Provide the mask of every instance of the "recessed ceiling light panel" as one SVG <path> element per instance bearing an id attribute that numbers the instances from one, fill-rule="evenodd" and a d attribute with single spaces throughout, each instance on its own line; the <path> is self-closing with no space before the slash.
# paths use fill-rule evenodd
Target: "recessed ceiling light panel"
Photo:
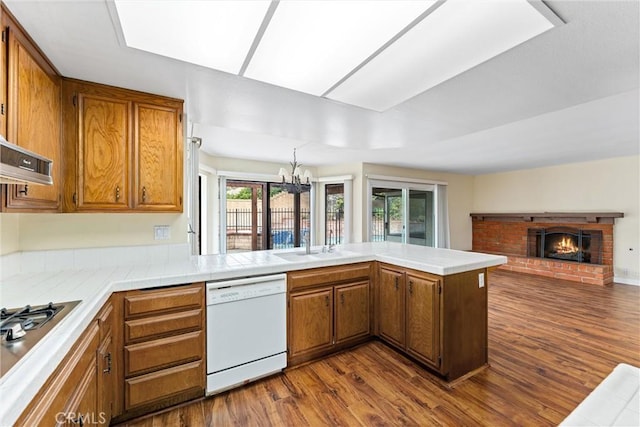
<path id="1" fill-rule="evenodd" d="M 298 1 L 280 1 L 244 75 L 250 78 L 316 95 L 321 95 L 434 4 L 436 0 L 422 1 L 381 1 L 346 0 L 342 1 Z"/>
<path id="2" fill-rule="evenodd" d="M 238 73 L 269 6 L 269 1 L 233 1 L 149 0 L 114 0 L 127 46 L 199 65 L 232 73 Z"/>
<path id="3" fill-rule="evenodd" d="M 328 94 L 328 98 L 378 111 L 384 111 L 404 101 L 478 65 L 552 28 L 553 24 L 525 0 L 491 0 L 487 1 L 447 0 L 447 1 Z"/>

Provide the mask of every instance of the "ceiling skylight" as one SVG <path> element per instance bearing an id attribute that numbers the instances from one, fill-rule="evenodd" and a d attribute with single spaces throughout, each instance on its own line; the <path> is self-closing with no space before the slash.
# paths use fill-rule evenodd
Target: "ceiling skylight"
<path id="1" fill-rule="evenodd" d="M 378 111 L 383 111 L 400 103 L 480 64 L 552 28 L 552 24 L 525 0 L 491 1 L 449 0 L 326 96 L 332 99 Z"/>
<path id="2" fill-rule="evenodd" d="M 196 0 L 115 0 L 118 16 L 127 46 L 207 67 L 235 74 L 239 71 L 269 6 L 269 1 L 229 0 L 204 1 Z"/>
<path id="3" fill-rule="evenodd" d="M 131 0 L 113 0 L 127 46 L 303 92 L 378 111 L 384 111 L 488 60 L 548 30 L 561 22 L 540 0 L 290 0 L 273 1 Z"/>
<path id="4" fill-rule="evenodd" d="M 375 1 L 348 0 L 344 1 L 281 1 L 278 6 L 256 50 L 244 75 L 250 78 L 320 96 L 435 3 L 435 1 Z"/>

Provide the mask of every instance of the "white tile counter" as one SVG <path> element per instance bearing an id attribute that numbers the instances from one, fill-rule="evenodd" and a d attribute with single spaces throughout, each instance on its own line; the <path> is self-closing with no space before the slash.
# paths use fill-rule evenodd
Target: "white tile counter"
<path id="1" fill-rule="evenodd" d="M 143 248 L 99 249 L 68 251 L 49 251 L 39 257 L 36 253 L 14 254 L 2 257 L 3 278 L 0 283 L 0 306 L 8 308 L 76 300 L 83 301 L 53 328 L 34 348 L 0 379 L 0 426 L 9 426 L 13 424 L 113 292 L 145 288 L 286 272 L 296 270 L 376 260 L 443 276 L 507 263 L 507 257 L 467 252 L 381 242 L 352 244 L 338 247 L 336 252 L 326 254 L 314 247 L 316 254 L 297 256 L 291 252 L 304 252 L 304 249 L 250 252 L 192 257 L 187 257 L 187 245 L 179 245 L 182 251 Z M 140 256 L 139 251 L 152 251 L 145 256 Z M 100 258 L 88 258 L 87 254 Z M 81 268 L 88 264 L 92 268 Z M 112 256 L 105 256 L 105 250 Z"/>

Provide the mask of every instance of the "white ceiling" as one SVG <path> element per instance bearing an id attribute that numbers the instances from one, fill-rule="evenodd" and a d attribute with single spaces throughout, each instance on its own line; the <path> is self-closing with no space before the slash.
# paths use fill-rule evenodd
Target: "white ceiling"
<path id="1" fill-rule="evenodd" d="M 640 154 L 640 135 L 640 3 L 636 1 L 545 1 L 548 6 L 567 23 L 534 38 L 383 113 L 379 113 L 125 47 L 112 20 L 113 5 L 103 1 L 6 0 L 6 4 L 62 75 L 186 99 L 187 118 L 193 124 L 194 136 L 203 137 L 203 149 L 210 155 L 287 163 L 294 147 L 298 147 L 298 160 L 309 167 L 358 161 L 472 174 L 511 170 Z M 189 31 L 189 28 L 167 28 L 166 31 Z"/>

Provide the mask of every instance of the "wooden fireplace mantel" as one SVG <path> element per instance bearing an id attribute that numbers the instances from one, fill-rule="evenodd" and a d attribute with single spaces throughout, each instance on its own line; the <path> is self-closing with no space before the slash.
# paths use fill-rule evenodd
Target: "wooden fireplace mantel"
<path id="1" fill-rule="evenodd" d="M 562 223 L 613 224 L 615 219 L 624 217 L 624 214 L 620 212 L 526 212 L 522 213 L 471 213 L 472 220 L 485 221 L 522 222 Z"/>

